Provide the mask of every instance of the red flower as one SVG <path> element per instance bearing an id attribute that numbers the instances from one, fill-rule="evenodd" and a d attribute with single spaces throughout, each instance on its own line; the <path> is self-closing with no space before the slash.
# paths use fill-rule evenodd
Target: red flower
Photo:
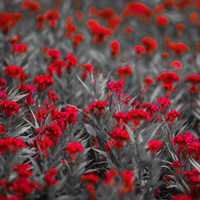
<path id="1" fill-rule="evenodd" d="M 59 20 L 61 16 L 59 11 L 57 10 L 48 10 L 45 14 L 44 16 L 47 21 L 48 21 L 51 28 L 55 28 L 57 26 L 58 20 Z"/>
<path id="2" fill-rule="evenodd" d="M 74 161 L 76 160 L 79 153 L 83 153 L 85 149 L 83 145 L 79 142 L 75 142 L 77 141 L 68 143 L 68 144 L 66 148 L 67 153 L 68 153 L 73 161 Z"/>
<path id="3" fill-rule="evenodd" d="M 180 117 L 181 113 L 176 111 L 177 110 L 173 110 L 169 112 L 168 112 L 166 116 L 166 121 L 168 121 L 173 124 L 174 123 L 176 119 Z"/>
<path id="4" fill-rule="evenodd" d="M 180 55 L 187 53 L 189 50 L 189 48 L 185 43 L 181 42 L 172 42 L 170 45 L 171 50 L 175 53 L 175 54 Z"/>
<path id="5" fill-rule="evenodd" d="M 49 187 L 55 185 L 59 182 L 56 178 L 56 177 L 58 173 L 58 171 L 56 167 L 54 167 L 50 169 L 45 173 L 44 178 L 45 181 L 48 188 Z"/>
<path id="6" fill-rule="evenodd" d="M 157 80 L 162 82 L 163 86 L 166 90 L 172 91 L 174 88 L 173 83 L 174 85 L 174 82 L 180 81 L 180 76 L 175 72 L 170 71 L 167 71 L 160 73 L 157 78 Z"/>
<path id="7" fill-rule="evenodd" d="M 145 4 L 141 2 L 130 2 L 132 3 L 128 3 L 128 4 L 125 8 L 123 12 L 124 15 L 127 16 L 135 16 L 145 18 L 149 19 L 147 18 L 151 17 L 152 13 L 151 9 Z"/>
<path id="8" fill-rule="evenodd" d="M 33 175 L 32 170 L 32 165 L 25 163 L 27 164 L 22 164 L 14 166 L 14 170 L 17 172 L 20 177 L 27 178 L 32 176 Z"/>
<path id="9" fill-rule="evenodd" d="M 41 74 L 42 75 L 37 75 L 34 79 L 33 81 L 36 85 L 37 86 L 37 90 L 41 91 L 46 89 L 54 83 L 54 80 L 52 76 L 44 74 L 43 75 Z"/>
<path id="10" fill-rule="evenodd" d="M 65 59 L 67 63 L 66 66 L 67 69 L 71 69 L 73 67 L 77 65 L 78 61 L 76 56 L 72 53 L 68 53 Z"/>
<path id="11" fill-rule="evenodd" d="M 87 25 L 89 29 L 93 35 L 93 41 L 96 43 L 101 43 L 105 41 L 105 39 L 106 39 L 112 35 L 112 33 L 111 29 L 108 28 L 102 25 L 97 21 L 93 19 L 89 19 L 91 20 L 88 20 Z"/>
<path id="12" fill-rule="evenodd" d="M 28 178 L 21 177 L 17 179 L 11 184 L 11 186 L 10 187 L 12 191 L 16 193 L 17 194 L 22 197 L 23 200 L 26 196 L 30 195 L 38 189 L 39 189 L 40 186 L 39 185 L 37 182 L 29 180 Z"/>
<path id="13" fill-rule="evenodd" d="M 108 89 L 111 91 L 119 94 L 123 92 L 125 84 L 124 80 L 119 80 L 117 81 L 112 81 L 108 82 Z"/>
<path id="14" fill-rule="evenodd" d="M 122 170 L 121 176 L 123 180 L 123 184 L 121 188 L 120 189 L 120 193 L 125 194 L 133 191 L 135 187 L 135 176 L 133 172 L 134 171 L 128 170 L 124 170 L 123 172 Z"/>
<path id="15" fill-rule="evenodd" d="M 172 196 L 171 200 L 193 200 L 191 196 L 184 194 L 178 194 L 180 195 L 176 195 Z"/>
<path id="16" fill-rule="evenodd" d="M 112 56 L 116 57 L 117 56 L 120 54 L 121 48 L 120 42 L 117 40 L 113 40 L 110 45 Z"/>
<path id="17" fill-rule="evenodd" d="M 122 79 L 124 79 L 133 75 L 133 71 L 134 72 L 131 66 L 122 66 L 124 67 L 120 67 L 119 70 L 118 68 L 116 72 L 118 76 Z"/>
<path id="18" fill-rule="evenodd" d="M 56 60 L 61 58 L 62 54 L 61 53 L 58 49 L 52 48 L 45 48 L 44 51 L 45 54 L 49 57 Z"/>
<path id="19" fill-rule="evenodd" d="M 0 29 L 3 33 L 7 34 L 11 29 L 15 27 L 18 22 L 22 19 L 22 14 L 18 12 L 0 12 Z"/>
<path id="20" fill-rule="evenodd" d="M 2 100 L 4 101 L 0 101 L 0 108 L 1 112 L 3 112 L 7 117 L 11 117 L 17 115 L 20 110 L 20 106 L 17 102 L 9 100 Z"/>
<path id="21" fill-rule="evenodd" d="M 116 140 L 123 141 L 129 141 L 130 139 L 130 137 L 128 131 L 127 131 L 123 128 L 116 127 L 110 134 L 111 137 Z"/>
<path id="22" fill-rule="evenodd" d="M 82 79 L 84 80 L 87 79 L 88 75 L 92 73 L 93 73 L 94 69 L 94 66 L 92 64 L 88 63 L 84 64 L 82 64 L 81 67 L 84 71 L 82 75 Z"/>
<path id="23" fill-rule="evenodd" d="M 1 138 L 0 143 L 0 154 L 9 153 L 9 152 L 12 153 L 16 153 L 16 152 L 21 150 L 27 147 L 27 146 L 22 138 L 6 137 L 8 138 Z"/>
<path id="24" fill-rule="evenodd" d="M 5 125 L 1 124 L 0 125 L 0 135 L 3 134 L 7 133 L 6 132 L 6 128 Z"/>
<path id="25" fill-rule="evenodd" d="M 167 16 L 161 15 L 162 16 L 157 16 L 156 21 L 157 26 L 162 27 L 166 27 L 169 23 L 169 18 Z"/>
<path id="26" fill-rule="evenodd" d="M 155 38 L 148 36 L 144 37 L 143 36 L 142 40 L 141 40 L 145 48 L 147 53 L 151 53 L 155 51 L 156 49 L 157 51 L 158 45 L 158 44 Z"/>
<path id="27" fill-rule="evenodd" d="M 100 115 L 104 113 L 107 106 L 108 106 L 108 102 L 103 100 L 97 100 L 95 101 L 89 105 L 87 109 L 86 108 L 85 112 L 91 112 L 95 114 Z"/>
<path id="28" fill-rule="evenodd" d="M 179 60 L 175 60 L 171 62 L 170 65 L 172 67 L 178 70 L 182 69 L 184 67 L 183 63 Z"/>
<path id="29" fill-rule="evenodd" d="M 135 45 L 134 50 L 137 55 L 142 55 L 146 53 L 146 50 L 144 46 L 142 45 Z"/>
<path id="30" fill-rule="evenodd" d="M 24 0 L 22 4 L 21 5 L 22 8 L 26 10 L 33 11 L 31 12 L 36 12 L 40 10 L 41 8 L 40 2 L 39 1 L 31 0 Z"/>
<path id="31" fill-rule="evenodd" d="M 97 184 L 100 180 L 99 176 L 94 173 L 88 173 L 81 176 L 81 182 L 89 183 L 93 184 Z"/>
<path id="32" fill-rule="evenodd" d="M 13 44 L 12 47 L 12 52 L 18 54 L 26 53 L 28 50 L 28 45 L 24 43 L 19 43 L 21 44 Z"/>
<path id="33" fill-rule="evenodd" d="M 152 152 L 153 153 L 155 153 L 161 150 L 164 146 L 164 142 L 161 140 L 160 140 L 153 139 L 149 141 L 148 144 L 148 150 Z"/>
<path id="34" fill-rule="evenodd" d="M 108 169 L 110 170 L 106 171 L 105 180 L 104 180 L 106 185 L 108 185 L 113 186 L 115 183 L 115 177 L 117 177 L 119 173 L 118 172 L 116 169 Z"/>
<path id="35" fill-rule="evenodd" d="M 132 121 L 135 126 L 139 126 L 141 122 L 141 121 L 145 120 L 149 121 L 151 118 L 151 117 L 148 112 L 146 112 L 145 110 L 135 109 L 134 109 L 130 111 L 129 110 L 128 115 L 129 119 Z"/>
<path id="36" fill-rule="evenodd" d="M 23 68 L 19 66 L 7 66 L 6 65 L 5 70 L 6 75 L 7 75 L 13 78 L 20 79 L 25 73 Z"/>
<path id="37" fill-rule="evenodd" d="M 71 124 L 75 124 L 78 120 L 78 108 L 75 106 L 67 106 L 65 111 L 66 115 L 66 119 L 67 123 Z"/>

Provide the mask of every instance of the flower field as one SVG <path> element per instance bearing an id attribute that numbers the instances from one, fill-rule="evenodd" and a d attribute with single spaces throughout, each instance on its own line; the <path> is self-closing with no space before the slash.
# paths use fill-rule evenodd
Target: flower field
<path id="1" fill-rule="evenodd" d="M 73 0 L 0 0 L 0 200 L 200 200 L 200 0 Z"/>

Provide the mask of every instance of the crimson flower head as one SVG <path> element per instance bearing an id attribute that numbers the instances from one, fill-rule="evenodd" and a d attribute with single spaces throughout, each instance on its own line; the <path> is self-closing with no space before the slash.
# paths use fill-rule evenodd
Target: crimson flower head
<path id="1" fill-rule="evenodd" d="M 68 53 L 65 58 L 66 62 L 67 62 L 66 67 L 68 69 L 70 69 L 78 64 L 78 60 L 76 56 L 72 53 Z"/>
<path id="2" fill-rule="evenodd" d="M 85 71 L 82 73 L 82 78 L 83 80 L 87 79 L 88 75 L 93 73 L 94 71 L 94 66 L 93 65 L 89 63 L 84 63 L 86 64 L 82 64 L 80 67 Z"/>
<path id="3" fill-rule="evenodd" d="M 21 5 L 22 9 L 27 10 L 32 12 L 36 12 L 40 10 L 41 8 L 40 2 L 36 0 L 37 1 L 33 0 L 24 0 Z"/>
<path id="4" fill-rule="evenodd" d="M 134 72 L 132 67 L 128 65 L 127 66 L 123 66 L 117 69 L 116 71 L 117 75 L 121 78 L 119 79 L 125 79 L 132 76 Z"/>
<path id="5" fill-rule="evenodd" d="M 17 44 L 13 44 L 12 47 L 12 52 L 15 54 L 22 54 L 27 52 L 28 50 L 28 45 L 24 43 L 21 43 Z"/>
<path id="6" fill-rule="evenodd" d="M 128 3 L 123 12 L 124 16 L 130 17 L 128 16 L 134 16 L 146 19 L 149 19 L 151 17 L 152 13 L 151 9 L 144 3 L 138 1 L 134 2 Z"/>
<path id="7" fill-rule="evenodd" d="M 112 138 L 117 141 L 121 141 L 126 142 L 130 140 L 130 137 L 128 131 L 126 131 L 126 129 L 118 127 L 116 127 L 110 134 L 111 138 Z"/>
<path id="8" fill-rule="evenodd" d="M 200 85 L 200 74 L 190 74 L 186 76 L 186 81 L 190 83 L 191 85 L 190 92 L 193 93 L 198 93 L 199 89 L 198 90 L 198 85 Z"/>
<path id="9" fill-rule="evenodd" d="M 161 150 L 164 146 L 165 145 L 163 141 L 161 140 L 153 139 L 148 142 L 148 147 L 147 147 L 149 151 L 152 151 L 150 152 L 155 153 Z"/>
<path id="10" fill-rule="evenodd" d="M 124 170 L 121 172 L 121 176 L 123 181 L 122 187 L 120 189 L 120 193 L 125 194 L 131 192 L 135 189 L 135 175 L 133 171 L 131 170 Z"/>
<path id="11" fill-rule="evenodd" d="M 73 161 L 75 161 L 77 158 L 78 154 L 79 154 L 83 153 L 85 149 L 84 146 L 79 142 L 76 141 L 68 143 L 67 148 L 66 146 L 66 151 L 70 156 Z"/>
<path id="12" fill-rule="evenodd" d="M 11 31 L 11 29 L 15 27 L 18 22 L 22 19 L 22 14 L 18 12 L 0 12 L 0 30 L 5 34 L 6 34 Z"/>
<path id="13" fill-rule="evenodd" d="M 174 83 L 180 81 L 180 76 L 175 72 L 169 71 L 166 71 L 162 72 L 158 75 L 157 80 L 161 82 L 162 82 L 162 83 L 163 86 L 166 90 L 171 91 L 174 89 Z"/>
<path id="14" fill-rule="evenodd" d="M 13 65 L 9 66 L 6 66 L 4 70 L 5 70 L 5 73 L 6 75 L 12 77 L 10 78 L 20 79 L 25 73 L 23 68 L 19 66 Z"/>
<path id="15" fill-rule="evenodd" d="M 44 16 L 46 21 L 48 21 L 49 24 L 51 28 L 56 28 L 58 21 L 59 20 L 61 16 L 59 11 L 55 9 L 56 10 L 52 9 L 54 10 L 48 10 L 45 14 Z"/>
<path id="16" fill-rule="evenodd" d="M 159 16 L 157 16 L 156 21 L 157 26 L 161 27 L 165 27 L 168 26 L 169 22 L 169 18 L 167 16 L 161 15 Z"/>
<path id="17" fill-rule="evenodd" d="M 111 91 L 119 94 L 123 92 L 125 84 L 124 80 L 119 80 L 117 81 L 112 81 L 108 82 L 108 89 Z"/>
<path id="18" fill-rule="evenodd" d="M 46 173 L 44 177 L 44 179 L 48 187 L 55 185 L 59 182 L 56 178 L 56 177 L 58 173 L 58 169 L 56 167 L 52 167 L 54 168 L 49 169 Z"/>
<path id="19" fill-rule="evenodd" d="M 172 42 L 170 45 L 171 50 L 175 53 L 175 54 L 180 55 L 186 54 L 189 50 L 189 47 L 183 42 Z"/>
<path id="20" fill-rule="evenodd" d="M 89 112 L 97 115 L 101 115 L 104 114 L 105 110 L 108 105 L 108 102 L 104 100 L 97 100 L 95 101 L 89 105 L 87 109 L 84 111 L 87 113 Z"/>
<path id="21" fill-rule="evenodd" d="M 0 108 L 1 112 L 5 114 L 7 117 L 11 117 L 17 115 L 20 110 L 20 106 L 17 102 L 9 100 L 2 100 L 4 101 L 0 101 Z"/>
<path id="22" fill-rule="evenodd" d="M 119 55 L 121 50 L 121 45 L 119 41 L 120 40 L 113 40 L 110 45 L 110 49 L 111 49 L 112 56 L 114 56 L 114 57 Z"/>
<path id="23" fill-rule="evenodd" d="M 169 200 L 192 200 L 192 197 L 188 195 L 184 194 L 181 194 L 177 195 L 173 195 L 171 199 Z"/>
<path id="24" fill-rule="evenodd" d="M 75 106 L 67 106 L 65 111 L 66 115 L 66 119 L 67 123 L 71 124 L 75 124 L 78 120 L 78 108 Z"/>
<path id="25" fill-rule="evenodd" d="M 34 82 L 37 88 L 37 90 L 41 91 L 46 89 L 54 83 L 54 80 L 52 76 L 51 75 L 41 74 L 39 75 L 38 75 L 34 78 L 33 82 Z"/>
<path id="26" fill-rule="evenodd" d="M 81 182 L 95 184 L 97 184 L 100 180 L 99 176 L 94 173 L 90 172 L 92 173 L 88 173 L 81 176 Z"/>
<path id="27" fill-rule="evenodd" d="M 138 55 L 142 55 L 146 53 L 146 48 L 142 45 L 135 45 L 134 48 L 135 53 Z"/>
<path id="28" fill-rule="evenodd" d="M 155 38 L 148 36 L 146 36 L 141 39 L 143 40 L 141 40 L 145 48 L 147 53 L 152 53 L 157 50 L 158 46 L 158 44 Z"/>
<path id="29" fill-rule="evenodd" d="M 93 36 L 93 41 L 96 43 L 101 43 L 105 41 L 105 39 L 106 39 L 112 35 L 112 30 L 102 25 L 97 21 L 94 19 L 89 19 L 87 23 L 87 25 Z"/>

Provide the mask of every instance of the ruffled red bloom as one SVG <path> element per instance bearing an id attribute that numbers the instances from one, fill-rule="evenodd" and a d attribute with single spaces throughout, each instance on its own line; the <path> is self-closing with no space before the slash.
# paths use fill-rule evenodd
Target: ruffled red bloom
<path id="1" fill-rule="evenodd" d="M 135 45 L 134 48 L 135 53 L 138 55 L 142 55 L 146 53 L 146 48 L 142 45 Z"/>
<path id="2" fill-rule="evenodd" d="M 73 35 L 71 39 L 72 40 L 73 48 L 76 49 L 79 45 L 80 47 L 80 45 L 83 41 L 84 43 L 85 37 L 82 33 L 78 33 L 74 35 Z"/>
<path id="3" fill-rule="evenodd" d="M 173 195 L 171 199 L 172 200 L 193 200 L 191 196 L 184 194 L 180 194 L 178 195 Z"/>
<path id="4" fill-rule="evenodd" d="M 113 113 L 113 118 L 115 118 L 117 120 L 118 124 L 126 123 L 127 124 L 129 120 L 127 113 L 119 112 L 114 114 Z"/>
<path id="5" fill-rule="evenodd" d="M 84 152 L 85 149 L 83 145 L 79 142 L 73 141 L 75 142 L 72 142 L 68 143 L 67 147 L 66 148 L 67 153 L 68 153 L 73 161 L 74 161 L 76 160 L 78 155 Z"/>
<path id="6" fill-rule="evenodd" d="M 163 87 L 167 90 L 172 91 L 174 88 L 174 86 L 173 86 L 175 82 L 180 81 L 180 76 L 175 72 L 170 71 L 167 71 L 160 73 L 157 78 L 158 81 L 162 82 Z"/>
<path id="7" fill-rule="evenodd" d="M 143 36 L 142 40 L 141 40 L 145 48 L 147 53 L 151 53 L 155 51 L 156 49 L 157 51 L 158 45 L 158 44 L 155 38 L 148 36 L 144 37 Z"/>
<path id="8" fill-rule="evenodd" d="M 24 43 L 21 43 L 17 44 L 13 44 L 12 47 L 12 52 L 16 54 L 20 54 L 25 53 L 28 51 L 28 45 Z"/>
<path id="9" fill-rule="evenodd" d="M 88 173 L 81 176 L 81 182 L 95 184 L 97 184 L 100 180 L 99 176 L 94 173 Z"/>
<path id="10" fill-rule="evenodd" d="M 184 65 L 183 64 L 180 60 L 175 60 L 171 62 L 170 65 L 172 67 L 178 70 L 179 70 L 183 69 Z"/>
<path id="11" fill-rule="evenodd" d="M 121 188 L 120 189 L 120 193 L 125 194 L 133 191 L 135 187 L 135 176 L 133 172 L 134 171 L 129 170 L 125 170 L 121 172 L 121 176 L 123 181 L 123 184 Z"/>
<path id="12" fill-rule="evenodd" d="M 161 15 L 159 16 L 157 16 L 156 21 L 157 26 L 161 27 L 165 27 L 168 26 L 169 22 L 169 18 L 167 16 Z"/>
<path id="13" fill-rule="evenodd" d="M 57 10 L 49 10 L 45 13 L 44 18 L 45 16 L 45 20 L 47 20 L 51 28 L 56 28 L 58 21 L 59 20 L 61 16 L 59 11 Z"/>
<path id="14" fill-rule="evenodd" d="M 198 90 L 198 86 L 200 83 L 200 74 L 190 74 L 186 77 L 186 81 L 190 83 L 191 85 L 190 92 L 193 93 L 198 93 L 199 89 Z"/>
<path id="15" fill-rule="evenodd" d="M 0 124 L 0 135 L 3 134 L 7 133 L 6 132 L 6 126 L 4 124 Z"/>
<path id="16" fill-rule="evenodd" d="M 17 179 L 11 184 L 11 186 L 10 187 L 12 191 L 16 193 L 17 195 L 22 197 L 23 200 L 26 196 L 30 195 L 38 189 L 40 188 L 40 184 L 39 186 L 38 182 L 30 180 L 30 179 L 22 177 L 21 177 Z"/>
<path id="17" fill-rule="evenodd" d="M 166 116 L 166 121 L 167 121 L 173 124 L 174 123 L 176 119 L 180 117 L 181 113 L 175 110 L 171 110 L 173 111 L 168 112 Z"/>
<path id="18" fill-rule="evenodd" d="M 5 74 L 13 78 L 20 79 L 25 73 L 23 68 L 19 66 L 16 66 L 12 65 L 14 66 L 9 66 L 5 67 Z"/>
<path id="19" fill-rule="evenodd" d="M 133 75 L 134 72 L 132 67 L 128 65 L 129 66 L 124 66 L 119 68 L 119 70 L 118 68 L 116 72 L 117 74 L 121 79 L 125 79 Z"/>
<path id="20" fill-rule="evenodd" d="M 34 12 L 36 12 L 40 10 L 41 8 L 40 2 L 36 0 L 37 1 L 33 0 L 24 0 L 22 4 L 21 5 L 22 9 L 27 10 Z"/>
<path id="21" fill-rule="evenodd" d="M 20 110 L 20 106 L 17 102 L 9 100 L 2 100 L 4 101 L 0 101 L 0 108 L 1 112 L 7 116 L 7 117 L 11 117 L 17 115 Z"/>
<path id="22" fill-rule="evenodd" d="M 121 51 L 121 46 L 119 41 L 117 40 L 113 40 L 110 45 L 112 57 L 113 55 L 114 57 L 119 55 Z"/>
<path id="23" fill-rule="evenodd" d="M 68 53 L 65 58 L 66 62 L 67 62 L 66 67 L 66 68 L 70 70 L 71 69 L 78 64 L 78 60 L 76 56 L 72 53 Z"/>
<path id="24" fill-rule="evenodd" d="M 116 81 L 112 81 L 108 82 L 108 88 L 109 90 L 118 94 L 121 94 L 123 92 L 125 84 L 124 80 L 120 80 Z"/>
<path id="25" fill-rule="evenodd" d="M 155 153 L 161 150 L 164 146 L 165 145 L 163 141 L 161 140 L 159 140 L 153 139 L 148 142 L 148 147 L 147 147 L 149 151 L 152 151 L 150 152 Z"/>
<path id="26" fill-rule="evenodd" d="M 189 50 L 189 48 L 185 43 L 181 42 L 172 42 L 170 45 L 171 50 L 176 54 L 178 55 L 182 55 L 188 52 Z"/>
<path id="27" fill-rule="evenodd" d="M 91 20 L 88 20 L 87 25 L 89 29 L 93 35 L 93 41 L 96 43 L 101 43 L 105 41 L 105 39 L 106 39 L 112 35 L 112 33 L 111 29 L 108 28 L 102 25 L 97 21 L 93 19 L 89 19 Z"/>
<path id="28" fill-rule="evenodd" d="M 45 173 L 44 178 L 45 181 L 48 188 L 49 187 L 55 185 L 60 181 L 56 179 L 56 177 L 58 174 L 58 169 L 55 167 L 54 167 L 50 169 Z"/>
<path id="29" fill-rule="evenodd" d="M 108 105 L 108 102 L 103 100 L 98 100 L 96 101 L 95 101 L 89 105 L 87 109 L 85 111 L 86 113 L 89 112 L 93 113 L 97 115 L 99 115 L 104 114 L 105 110 Z"/>
<path id="30" fill-rule="evenodd" d="M 151 17 L 152 16 L 152 12 L 150 8 L 145 4 L 141 2 L 130 2 L 132 3 L 128 3 L 123 12 L 124 16 L 135 16 L 145 18 L 147 19 Z"/>
<path id="31" fill-rule="evenodd" d="M 105 179 L 104 181 L 106 185 L 108 185 L 113 186 L 115 183 L 115 176 L 116 178 L 119 174 L 117 170 L 115 169 L 109 169 L 107 172 L 106 170 Z"/>
<path id="32" fill-rule="evenodd" d="M 45 48 L 44 51 L 45 54 L 49 57 L 56 60 L 61 58 L 62 54 L 61 53 L 58 49 L 52 48 Z"/>
<path id="33" fill-rule="evenodd" d="M 51 75 L 54 74 L 55 74 L 59 77 L 62 77 L 63 73 L 63 70 L 66 66 L 66 64 L 64 60 L 61 60 L 57 59 L 52 62 L 51 63 L 48 67 L 48 70 Z"/>
<path id="34" fill-rule="evenodd" d="M 128 131 L 127 132 L 124 128 L 116 127 L 110 134 L 111 137 L 116 140 L 123 141 L 129 141 L 130 139 L 130 137 Z"/>
<path id="35" fill-rule="evenodd" d="M 42 75 L 38 75 L 34 78 L 33 82 L 36 84 L 37 90 L 41 91 L 46 89 L 51 86 L 54 82 L 54 80 L 52 76 L 51 75 L 41 74 Z"/>
<path id="36" fill-rule="evenodd" d="M 141 121 L 145 120 L 149 121 L 151 118 L 151 117 L 148 112 L 144 111 L 146 110 L 136 109 L 134 109 L 128 112 L 128 116 L 130 120 L 131 121 L 132 121 L 135 126 L 139 126 L 141 122 Z"/>
<path id="37" fill-rule="evenodd" d="M 172 103 L 170 99 L 165 97 L 161 97 L 157 99 L 158 104 L 160 104 L 161 109 L 164 109 L 169 107 Z"/>
<path id="38" fill-rule="evenodd" d="M 94 66 L 92 64 L 88 63 L 84 64 L 82 64 L 81 67 L 84 71 L 82 74 L 82 79 L 85 80 L 87 79 L 88 75 L 94 72 Z"/>
<path id="39" fill-rule="evenodd" d="M 33 174 L 32 169 L 32 165 L 25 163 L 26 164 L 22 164 L 14 166 L 14 171 L 16 171 L 16 172 L 20 177 L 27 178 L 32 176 Z"/>
<path id="40" fill-rule="evenodd" d="M 65 111 L 66 115 L 65 113 L 66 117 L 66 119 L 67 123 L 72 124 L 73 124 L 77 123 L 78 119 L 78 108 L 75 106 L 67 106 Z"/>
<path id="41" fill-rule="evenodd" d="M 22 19 L 22 14 L 18 12 L 0 12 L 0 30 L 5 34 L 7 34 L 10 30 L 11 32 L 11 29 L 15 27 L 18 22 Z"/>
<path id="42" fill-rule="evenodd" d="M 22 138 L 18 137 L 19 138 L 10 137 L 6 137 L 8 138 L 1 138 L 0 143 L 0 154 L 11 153 L 16 153 L 16 152 L 21 150 L 27 147 L 27 146 Z"/>
<path id="43" fill-rule="evenodd" d="M 49 90 L 48 93 L 48 97 L 51 101 L 55 103 L 57 101 L 61 98 L 60 97 L 55 90 Z"/>

